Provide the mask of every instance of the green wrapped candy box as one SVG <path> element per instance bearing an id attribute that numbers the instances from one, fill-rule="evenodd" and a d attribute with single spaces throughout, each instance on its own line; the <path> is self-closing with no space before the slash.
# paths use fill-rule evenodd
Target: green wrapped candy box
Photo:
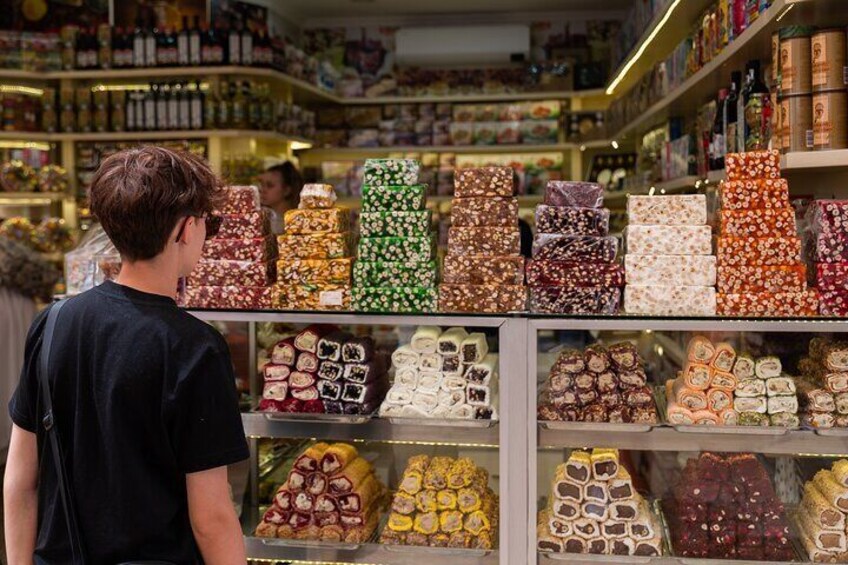
<path id="1" fill-rule="evenodd" d="M 416 237 L 429 235 L 431 221 L 431 212 L 426 210 L 402 212 L 395 211 L 365 212 L 360 215 L 360 231 L 361 237 L 380 237 L 384 236 L 403 237 Z"/>
<path id="2" fill-rule="evenodd" d="M 409 159 L 369 159 L 365 161 L 363 183 L 366 185 L 381 186 L 398 185 L 413 185 L 417 183 L 419 178 L 420 164 L 417 160 Z"/>
<path id="3" fill-rule="evenodd" d="M 359 243 L 358 258 L 362 261 L 413 262 L 428 262 L 434 258 L 434 247 L 432 238 L 428 236 L 415 238 L 386 237 L 376 238 L 361 238 Z"/>
<path id="4" fill-rule="evenodd" d="M 769 415 L 755 412 L 740 412 L 738 419 L 738 425 L 743 426 L 770 426 Z"/>
<path id="5" fill-rule="evenodd" d="M 426 185 L 419 184 L 404 186 L 385 186 L 363 185 L 362 190 L 362 200 L 361 209 L 362 213 L 385 211 L 415 211 L 424 209 L 425 201 Z"/>
<path id="6" fill-rule="evenodd" d="M 412 287 L 355 287 L 352 291 L 352 307 L 354 311 L 377 312 L 394 312 L 398 313 L 421 312 L 435 312 L 437 304 L 438 297 L 436 288 Z"/>
<path id="7" fill-rule="evenodd" d="M 435 261 L 425 262 L 415 262 L 357 261 L 354 265 L 353 275 L 354 285 L 358 287 L 385 287 L 389 286 L 410 287 L 435 287 L 437 282 L 437 267 Z"/>

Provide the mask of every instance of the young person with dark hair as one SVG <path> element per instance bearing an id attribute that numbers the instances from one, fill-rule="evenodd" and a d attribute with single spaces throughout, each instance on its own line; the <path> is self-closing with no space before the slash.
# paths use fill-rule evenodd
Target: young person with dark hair
<path id="1" fill-rule="evenodd" d="M 288 161 L 269 168 L 260 176 L 260 198 L 262 206 L 268 207 L 273 211 L 272 224 L 272 231 L 278 234 L 282 232 L 283 223 L 282 219 L 286 211 L 297 208 L 299 203 L 300 193 L 304 184 L 301 174 L 292 162 Z"/>
<path id="2" fill-rule="evenodd" d="M 158 147 L 142 147 L 120 152 L 103 161 L 89 189 L 92 210 L 122 256 L 122 269 L 116 282 L 107 282 L 68 301 L 59 314 L 50 350 L 48 375 L 51 385 L 55 426 L 62 446 L 62 462 L 68 481 L 87 564 L 111 565 L 128 561 L 157 560 L 180 564 L 244 564 L 245 555 L 240 526 L 229 495 L 226 466 L 249 457 L 240 417 L 231 360 L 224 339 L 213 328 L 179 309 L 174 300 L 178 278 L 191 272 L 202 253 L 204 240 L 214 235 L 219 225 L 211 214 L 224 195 L 223 188 L 204 160 Z M 4 482 L 5 531 L 9 565 L 40 563 L 79 563 L 73 557 L 53 457 L 42 421 L 46 409 L 39 387 L 38 364 L 46 318 L 44 313 L 35 320 L 29 332 L 20 384 L 8 408 L 14 423 Z"/>

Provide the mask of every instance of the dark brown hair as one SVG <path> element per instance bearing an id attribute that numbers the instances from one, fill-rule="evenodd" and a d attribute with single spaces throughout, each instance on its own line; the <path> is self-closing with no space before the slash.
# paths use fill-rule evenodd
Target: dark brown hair
<path id="1" fill-rule="evenodd" d="M 283 184 L 291 188 L 291 192 L 289 199 L 296 204 L 299 200 L 301 191 L 303 187 L 304 183 L 303 177 L 295 165 L 290 161 L 285 161 L 284 163 L 267 168 L 266 172 L 277 173 L 280 175 Z"/>
<path id="2" fill-rule="evenodd" d="M 223 203 L 225 192 L 221 182 L 204 160 L 191 154 L 154 146 L 144 146 L 121 151 L 104 160 L 96 172 L 89 191 L 92 213 L 99 221 L 121 255 L 128 261 L 147 260 L 159 254 L 165 249 L 169 236 L 180 219 L 187 216 L 199 216 L 211 212 Z"/>

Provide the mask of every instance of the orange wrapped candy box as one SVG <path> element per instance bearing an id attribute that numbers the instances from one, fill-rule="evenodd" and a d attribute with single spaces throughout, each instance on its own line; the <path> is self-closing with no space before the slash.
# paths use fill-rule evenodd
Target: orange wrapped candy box
<path id="1" fill-rule="evenodd" d="M 719 266 L 760 265 L 772 266 L 789 265 L 797 264 L 800 260 L 801 244 L 799 237 L 768 238 L 738 237 L 722 237 L 717 239 L 717 261 Z"/>
<path id="2" fill-rule="evenodd" d="M 717 314 L 721 316 L 779 317 L 803 317 L 816 316 L 818 312 L 818 294 L 814 289 L 803 292 L 753 293 L 735 293 L 729 294 L 721 293 L 717 294 Z"/>
<path id="3" fill-rule="evenodd" d="M 806 290 L 806 266 L 802 265 L 776 266 L 748 265 L 722 266 L 718 267 L 717 290 L 722 293 L 761 292 L 802 292 Z"/>
<path id="4" fill-rule="evenodd" d="M 722 236 L 739 237 L 777 237 L 794 236 L 796 232 L 796 226 L 793 208 L 777 208 L 775 209 L 743 210 L 738 211 L 722 210 L 720 218 L 720 232 Z"/>
<path id="5" fill-rule="evenodd" d="M 784 179 L 753 179 L 749 180 L 723 181 L 720 187 L 721 210 L 771 209 L 776 208 L 786 208 L 790 206 L 788 195 L 788 182 Z"/>

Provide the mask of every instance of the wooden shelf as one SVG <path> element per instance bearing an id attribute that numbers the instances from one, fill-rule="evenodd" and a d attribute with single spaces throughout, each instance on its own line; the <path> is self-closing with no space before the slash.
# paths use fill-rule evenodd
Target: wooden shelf
<path id="1" fill-rule="evenodd" d="M 848 169 L 848 149 L 842 150 L 819 151 L 803 152 L 794 152 L 783 155 L 781 161 L 781 169 L 787 171 L 817 169 L 826 169 L 843 170 Z"/>
<path id="2" fill-rule="evenodd" d="M 526 92 L 459 94 L 408 96 L 385 96 L 369 98 L 349 97 L 343 99 L 343 103 L 353 105 L 392 104 L 445 103 L 486 102 L 494 103 L 501 102 L 513 102 L 547 100 L 566 100 L 575 99 L 588 100 L 596 98 L 603 100 L 606 96 L 603 89 L 593 89 L 580 91 L 542 91 Z"/>
<path id="3" fill-rule="evenodd" d="M 0 141 L 8 141 L 35 142 L 44 142 L 51 141 L 53 134 L 41 132 L 13 131 L 0 131 Z"/>
<path id="4" fill-rule="evenodd" d="M 355 148 L 347 147 L 329 148 L 317 147 L 300 151 L 307 152 L 312 156 L 358 155 L 382 155 L 390 153 L 447 153 L 470 154 L 492 154 L 556 152 L 570 151 L 582 148 L 593 149 L 611 147 L 610 142 L 605 140 L 580 143 L 532 144 L 489 145 L 452 146 L 396 146 Z"/>
<path id="5" fill-rule="evenodd" d="M 55 202 L 73 198 L 73 197 L 65 193 L 39 192 L 8 192 L 0 191 L 0 202 L 11 201 L 30 201 L 35 200 Z"/>
<path id="6" fill-rule="evenodd" d="M 0 140 L 11 139 L 27 142 L 63 141 L 80 142 L 143 140 L 201 139 L 206 138 L 244 138 L 265 139 L 288 143 L 294 142 L 311 143 L 313 141 L 297 136 L 289 136 L 272 131 L 252 130 L 224 129 L 226 130 L 167 130 L 145 131 L 103 132 L 87 132 L 55 133 L 51 134 L 38 132 L 0 132 Z"/>

